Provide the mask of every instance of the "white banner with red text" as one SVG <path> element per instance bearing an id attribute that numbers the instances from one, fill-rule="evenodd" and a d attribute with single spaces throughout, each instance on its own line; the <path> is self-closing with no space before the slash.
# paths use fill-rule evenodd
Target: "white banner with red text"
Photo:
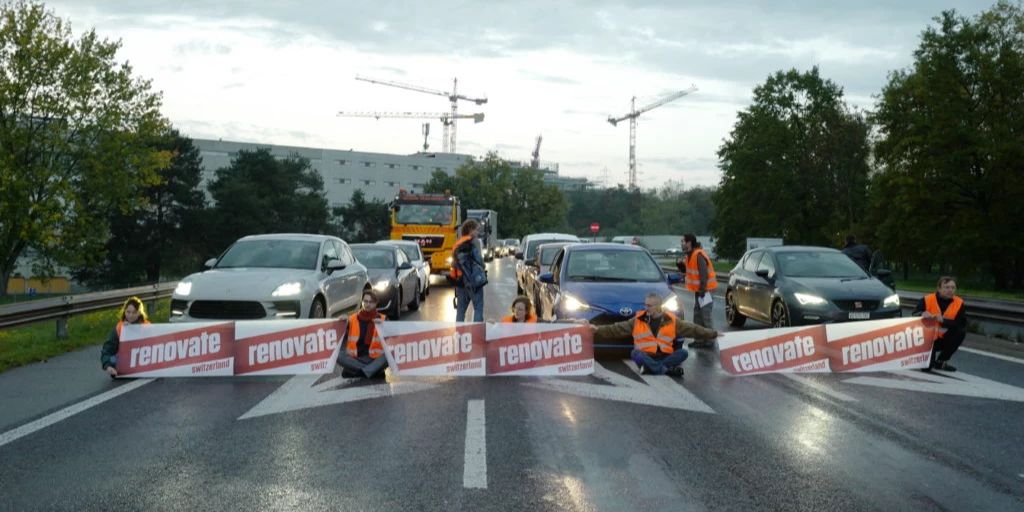
<path id="1" fill-rule="evenodd" d="M 718 339 L 720 364 L 731 375 L 748 375 L 785 372 L 864 372 L 927 368 L 937 331 L 933 324 L 927 324 L 919 318 L 897 318 L 891 319 L 796 327 L 766 329 L 726 333 Z"/>

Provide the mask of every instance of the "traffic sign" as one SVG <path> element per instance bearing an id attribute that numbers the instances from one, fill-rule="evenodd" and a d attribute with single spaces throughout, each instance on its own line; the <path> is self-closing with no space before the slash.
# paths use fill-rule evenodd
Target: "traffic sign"
<path id="1" fill-rule="evenodd" d="M 590 224 L 590 228 L 591 232 L 596 234 L 599 230 L 600 228 L 599 223 L 595 222 Z"/>

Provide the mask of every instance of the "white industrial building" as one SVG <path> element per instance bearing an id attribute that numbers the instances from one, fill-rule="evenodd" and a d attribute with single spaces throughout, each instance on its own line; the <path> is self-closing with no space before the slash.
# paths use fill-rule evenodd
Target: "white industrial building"
<path id="1" fill-rule="evenodd" d="M 355 190 L 361 189 L 368 200 L 378 199 L 387 202 L 394 198 L 400 188 L 420 192 L 437 169 L 454 176 L 456 168 L 474 159 L 471 155 L 448 153 L 417 153 L 406 155 L 302 147 L 203 139 L 192 139 L 202 159 L 204 185 L 215 178 L 215 170 L 229 166 L 239 151 L 249 151 L 268 147 L 272 155 L 282 158 L 295 155 L 309 159 L 312 168 L 323 177 L 326 196 L 330 207 L 346 205 Z M 588 181 L 584 178 L 560 177 L 555 164 L 542 169 L 545 181 L 553 184 L 563 190 L 569 190 L 588 187 Z M 518 163 L 513 162 L 513 167 L 521 167 Z"/>

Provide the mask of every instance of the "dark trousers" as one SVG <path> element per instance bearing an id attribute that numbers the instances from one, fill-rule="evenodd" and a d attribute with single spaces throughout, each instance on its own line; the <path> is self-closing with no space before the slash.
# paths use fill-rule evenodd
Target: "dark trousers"
<path id="1" fill-rule="evenodd" d="M 361 373 L 367 378 L 371 378 L 384 370 L 387 366 L 387 361 L 385 356 L 381 356 L 375 359 L 365 356 L 354 358 L 350 356 L 343 349 L 339 355 L 338 362 L 344 369 L 354 373 Z"/>
<path id="2" fill-rule="evenodd" d="M 932 360 L 935 361 L 937 356 L 937 361 L 948 361 L 960 346 L 964 340 L 966 335 L 966 331 L 957 331 L 949 330 L 940 338 L 936 339 L 933 347 Z"/>

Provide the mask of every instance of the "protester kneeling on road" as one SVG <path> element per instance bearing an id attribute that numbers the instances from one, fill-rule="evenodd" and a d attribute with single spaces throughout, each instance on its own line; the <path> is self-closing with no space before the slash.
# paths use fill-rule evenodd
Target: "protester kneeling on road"
<path id="1" fill-rule="evenodd" d="M 651 292 L 645 298 L 645 310 L 638 311 L 633 318 L 608 325 L 592 326 L 596 341 L 603 339 L 616 340 L 632 336 L 634 347 L 630 355 L 642 373 L 651 373 L 657 375 L 683 376 L 682 362 L 688 357 L 688 351 L 681 346 L 676 349 L 675 340 L 682 337 L 690 337 L 702 340 L 713 340 L 722 334 L 717 331 L 686 322 L 675 315 L 662 309 L 664 298 L 657 293 Z"/>
<path id="2" fill-rule="evenodd" d="M 934 321 L 938 323 L 938 334 L 934 343 L 929 366 L 927 370 L 936 369 L 952 372 L 957 371 L 955 367 L 948 362 L 965 339 L 967 323 L 966 308 L 961 297 L 954 295 L 957 288 L 955 278 L 944 276 L 939 279 L 936 292 L 925 296 L 920 299 L 913 313 L 929 321 Z"/>
<path id="3" fill-rule="evenodd" d="M 501 319 L 501 323 L 537 323 L 537 318 L 533 310 L 533 305 L 529 298 L 522 296 L 518 296 L 512 301 L 511 311 L 511 315 L 506 316 Z"/>
<path id="4" fill-rule="evenodd" d="M 347 336 L 344 350 L 339 353 L 338 362 L 343 368 L 342 377 L 363 377 L 370 378 L 382 373 L 387 364 L 378 327 L 384 321 L 385 315 L 377 312 L 378 299 L 372 291 L 367 290 L 362 293 L 362 308 L 348 318 Z"/>
<path id="5" fill-rule="evenodd" d="M 120 310 L 119 315 L 119 321 L 108 336 L 101 349 L 101 368 L 105 371 L 113 378 L 118 375 L 116 368 L 118 350 L 123 327 L 125 323 L 130 324 L 150 324 L 143 302 L 137 297 L 132 296 L 127 299 Z"/>

